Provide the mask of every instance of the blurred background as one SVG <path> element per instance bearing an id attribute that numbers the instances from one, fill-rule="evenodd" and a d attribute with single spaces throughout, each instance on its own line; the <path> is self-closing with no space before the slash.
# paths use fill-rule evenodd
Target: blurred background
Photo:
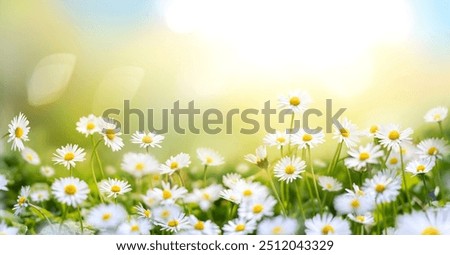
<path id="1" fill-rule="evenodd" d="M 140 0 L 114 0 L 12 1 L 0 0 L 0 133 L 5 133 L 12 117 L 22 111 L 29 117 L 31 129 L 29 146 L 37 150 L 43 163 L 51 164 L 51 155 L 56 148 L 67 143 L 77 143 L 89 149 L 89 140 L 75 130 L 75 124 L 80 117 L 92 113 L 99 115 L 109 107 L 123 109 L 123 100 L 130 100 L 131 107 L 145 110 L 150 108 L 155 110 L 155 126 L 160 126 L 161 109 L 170 108 L 177 99 L 184 107 L 192 99 L 200 109 L 217 108 L 226 112 L 231 109 L 262 108 L 265 101 L 270 100 L 276 106 L 278 96 L 296 89 L 308 91 L 314 99 L 313 107 L 324 110 L 326 98 L 333 99 L 334 109 L 347 108 L 345 115 L 363 129 L 373 124 L 398 123 L 426 133 L 428 127 L 423 121 L 423 116 L 430 107 L 450 105 L 450 1 L 388 0 L 366 1 L 349 0 L 337 1 L 274 1 Z M 177 134 L 170 128 L 162 149 L 152 151 L 160 161 L 182 151 L 194 155 L 195 149 L 201 146 L 214 148 L 223 154 L 228 161 L 235 163 L 243 162 L 242 155 L 252 152 L 262 141 L 264 130 L 254 135 L 242 135 L 237 132 L 244 125 L 234 118 L 232 135 Z M 330 141 L 319 150 L 323 157 L 329 158 L 336 145 L 336 141 Z M 122 158 L 106 149 L 104 156 L 117 166 Z M 138 151 L 138 146 L 129 143 L 130 136 L 125 135 L 126 151 Z M 9 151 L 9 145 L 3 145 L 3 151 Z M 318 118 L 317 123 L 323 125 L 323 118 Z"/>

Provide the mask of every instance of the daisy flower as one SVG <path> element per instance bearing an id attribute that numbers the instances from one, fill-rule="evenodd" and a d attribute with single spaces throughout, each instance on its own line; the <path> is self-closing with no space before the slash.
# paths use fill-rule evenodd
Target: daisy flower
<path id="1" fill-rule="evenodd" d="M 143 219 L 137 219 L 133 218 L 128 221 L 129 222 L 124 222 L 120 224 L 117 230 L 117 234 L 122 235 L 146 235 L 150 234 L 151 226 L 151 225 L 147 220 Z"/>
<path id="2" fill-rule="evenodd" d="M 126 211 L 121 205 L 113 204 L 99 204 L 90 210 L 87 216 L 87 223 L 97 229 L 103 230 L 108 229 L 116 229 L 120 224 L 126 220 L 128 216 Z"/>
<path id="3" fill-rule="evenodd" d="M 0 221 L 0 235 L 17 235 L 19 229 L 15 227 L 8 227 L 8 225 L 2 221 L 1 223 Z"/>
<path id="4" fill-rule="evenodd" d="M 104 193 L 109 197 L 114 197 L 115 200 L 119 195 L 122 195 L 132 190 L 131 189 L 131 188 L 127 181 L 124 181 L 116 179 L 109 178 L 108 180 L 103 180 L 99 185 L 100 191 Z"/>
<path id="5" fill-rule="evenodd" d="M 146 193 L 145 195 L 141 195 L 141 198 L 145 205 L 146 205 L 152 208 L 158 205 L 161 201 L 161 200 L 158 194 L 153 191 L 154 190 L 149 189 Z"/>
<path id="6" fill-rule="evenodd" d="M 28 128 L 29 122 L 24 114 L 20 113 L 19 114 L 19 115 L 14 117 L 10 124 L 8 126 L 8 137 L 9 135 L 8 143 L 12 141 L 12 145 L 11 149 L 15 151 L 16 150 L 20 151 L 24 149 L 24 145 L 23 142 L 25 141 L 29 141 L 28 134 L 30 130 L 30 126 Z"/>
<path id="7" fill-rule="evenodd" d="M 44 189 L 37 189 L 39 190 L 32 191 L 30 195 L 31 201 L 38 203 L 43 202 L 49 200 L 50 196 L 50 194 L 48 190 Z"/>
<path id="8" fill-rule="evenodd" d="M 265 219 L 259 223 L 258 227 L 257 232 L 258 235 L 295 235 L 298 228 L 298 224 L 296 219 L 290 218 L 282 216 L 277 216 L 277 217 L 266 219 Z"/>
<path id="9" fill-rule="evenodd" d="M 48 178 L 51 177 L 55 174 L 55 171 L 53 167 L 49 166 L 41 166 L 40 171 L 41 175 L 43 175 L 43 176 Z"/>
<path id="10" fill-rule="evenodd" d="M 183 210 L 178 206 L 174 204 L 172 205 L 167 205 L 156 207 L 153 210 L 153 215 L 154 221 L 161 222 L 166 222 L 171 218 L 177 217 L 182 214 L 183 214 Z"/>
<path id="11" fill-rule="evenodd" d="M 139 202 L 139 205 L 135 206 L 135 209 L 137 213 L 139 219 L 140 218 L 147 219 L 151 219 L 152 217 L 152 212 L 151 210 L 144 207 Z"/>
<path id="12" fill-rule="evenodd" d="M 450 235 L 450 211 L 443 209 L 437 209 L 431 208 L 425 211 L 416 211 L 411 214 L 404 215 L 398 216 L 397 221 L 397 227 L 396 234 L 403 235 Z"/>
<path id="13" fill-rule="evenodd" d="M 225 186 L 229 188 L 234 188 L 238 182 L 242 181 L 243 180 L 241 175 L 236 173 L 228 173 L 222 177 L 222 181 Z"/>
<path id="14" fill-rule="evenodd" d="M 31 191 L 30 186 L 23 186 L 20 191 L 17 201 L 18 202 L 14 205 L 13 210 L 15 215 L 19 215 L 28 207 L 29 203 L 29 198 Z"/>
<path id="15" fill-rule="evenodd" d="M 147 148 L 149 147 L 156 148 L 154 147 L 161 148 L 160 142 L 161 143 L 164 139 L 166 137 L 150 132 L 146 133 L 141 131 L 137 131 L 132 135 L 131 142 L 135 144 L 139 144 L 140 148 Z"/>
<path id="16" fill-rule="evenodd" d="M 386 166 L 388 169 L 392 169 L 395 170 L 400 169 L 401 165 L 401 160 L 400 153 L 395 151 L 393 151 L 389 156 L 386 162 Z"/>
<path id="17" fill-rule="evenodd" d="M 341 183 L 336 179 L 332 177 L 328 176 L 319 176 L 318 178 L 318 182 L 322 189 L 326 191 L 333 192 L 340 191 L 342 188 L 342 183 Z"/>
<path id="18" fill-rule="evenodd" d="M 214 184 L 202 189 L 194 189 L 192 194 L 190 194 L 186 197 L 185 202 L 188 203 L 193 203 L 198 204 L 201 210 L 206 211 L 212 206 L 214 202 L 220 198 L 220 193 L 223 188 L 221 185 Z"/>
<path id="19" fill-rule="evenodd" d="M 308 235 L 350 235 L 351 233 L 349 223 L 341 218 L 335 217 L 329 213 L 324 213 L 323 215 L 317 214 L 311 219 L 305 220 L 305 228 L 306 226 L 305 233 Z"/>
<path id="20" fill-rule="evenodd" d="M 223 164 L 224 164 L 224 158 L 217 152 L 211 149 L 205 148 L 201 148 L 197 149 L 197 156 L 200 160 L 202 164 L 202 165 L 209 166 L 217 166 Z"/>
<path id="21" fill-rule="evenodd" d="M 375 137 L 375 136 L 377 132 L 380 128 L 380 126 L 376 124 L 372 125 L 365 131 L 367 132 L 364 132 L 367 136 L 371 137 Z"/>
<path id="22" fill-rule="evenodd" d="M 180 153 L 175 156 L 171 156 L 165 163 L 160 165 L 159 169 L 161 174 L 167 174 L 171 175 L 177 171 L 189 166 L 191 163 L 189 154 L 184 153 Z"/>
<path id="23" fill-rule="evenodd" d="M 294 156 L 292 157 L 285 156 L 276 164 L 274 169 L 275 177 L 279 177 L 279 181 L 285 181 L 289 183 L 299 178 L 301 178 L 301 173 L 305 172 L 306 163 L 299 158 Z"/>
<path id="24" fill-rule="evenodd" d="M 111 148 L 112 151 L 117 151 L 121 150 L 124 145 L 122 138 L 120 136 L 121 134 L 120 129 L 117 125 L 116 121 L 111 119 L 101 119 L 100 123 L 101 131 L 101 132 L 103 136 L 104 142 L 107 147 Z"/>
<path id="25" fill-rule="evenodd" d="M 365 146 L 359 146 L 359 148 L 350 148 L 348 153 L 351 157 L 346 158 L 344 162 L 347 167 L 355 170 L 356 171 L 367 170 L 367 164 L 377 164 L 380 157 L 384 154 L 379 145 L 375 145 L 372 143 L 370 143 Z"/>
<path id="26" fill-rule="evenodd" d="M 258 221 L 265 216 L 271 216 L 275 213 L 273 211 L 276 204 L 276 200 L 271 196 L 264 197 L 266 198 L 259 197 L 245 201 L 245 202 L 240 204 L 238 211 L 239 217 L 245 219 Z"/>
<path id="27" fill-rule="evenodd" d="M 295 113 L 300 113 L 305 111 L 309 106 L 312 101 L 312 99 L 309 94 L 303 91 L 298 91 L 298 90 L 289 93 L 285 95 L 280 96 L 278 100 L 278 104 L 281 109 L 287 109 L 291 110 Z"/>
<path id="28" fill-rule="evenodd" d="M 401 187 L 401 181 L 399 176 L 397 176 L 395 171 L 389 170 L 385 170 L 377 173 L 370 179 L 366 179 L 364 183 L 364 190 L 371 193 L 375 198 L 376 203 L 388 203 L 396 200 L 396 198 L 399 194 L 399 191 Z"/>
<path id="29" fill-rule="evenodd" d="M 290 135 L 285 132 L 276 131 L 276 133 L 274 134 L 267 134 L 263 139 L 263 143 L 268 146 L 276 146 L 278 150 L 279 149 L 288 145 L 290 141 Z"/>
<path id="30" fill-rule="evenodd" d="M 431 171 L 435 165 L 435 160 L 433 159 L 427 159 L 421 158 L 423 159 L 419 159 L 411 161 L 407 164 L 405 171 L 408 172 L 412 173 L 413 175 L 424 174 L 425 174 Z"/>
<path id="31" fill-rule="evenodd" d="M 210 220 L 203 221 L 198 219 L 198 218 L 193 215 L 190 215 L 188 219 L 189 219 L 189 226 L 187 230 L 184 233 L 191 235 L 216 235 L 220 234 L 220 230 L 218 226 Z"/>
<path id="32" fill-rule="evenodd" d="M 76 124 L 76 130 L 81 133 L 85 135 L 87 137 L 96 133 L 98 133 L 101 131 L 100 126 L 100 119 L 94 115 L 92 114 L 91 114 L 86 117 L 82 116 Z"/>
<path id="33" fill-rule="evenodd" d="M 446 140 L 437 138 L 432 138 L 421 141 L 417 146 L 418 149 L 417 154 L 418 154 L 420 158 L 430 159 L 441 159 L 449 154 L 450 150 L 450 148 L 447 143 Z"/>
<path id="34" fill-rule="evenodd" d="M 424 118 L 426 122 L 442 122 L 447 116 L 448 112 L 448 108 L 444 107 L 436 107 L 431 109 L 425 114 Z"/>
<path id="35" fill-rule="evenodd" d="M 251 234 L 256 228 L 256 222 L 253 220 L 249 220 L 238 218 L 227 222 L 223 227 L 224 235 L 244 235 Z"/>
<path id="36" fill-rule="evenodd" d="M 155 220 L 155 224 L 161 227 L 161 229 L 166 231 L 178 233 L 179 232 L 188 229 L 189 225 L 189 220 L 185 215 L 184 213 L 181 213 L 177 214 L 172 214 L 168 217 L 166 219 L 162 220 L 159 219 Z"/>
<path id="37" fill-rule="evenodd" d="M 292 135 L 292 144 L 300 146 L 299 147 L 299 149 L 309 148 L 313 148 L 320 144 L 324 143 L 325 139 L 324 140 L 324 135 L 322 131 L 315 133 L 311 132 L 307 133 L 304 129 L 300 129 L 298 133 Z"/>
<path id="38" fill-rule="evenodd" d="M 348 217 L 349 219 L 357 223 L 365 225 L 373 225 L 375 221 L 373 216 L 371 213 L 367 213 L 363 215 L 349 214 Z"/>
<path id="39" fill-rule="evenodd" d="M 90 191 L 87 184 L 83 181 L 77 178 L 71 177 L 61 178 L 55 181 L 52 186 L 52 192 L 55 198 L 61 203 L 71 206 L 76 207 L 86 200 L 88 195 Z"/>
<path id="40" fill-rule="evenodd" d="M 268 166 L 267 153 L 266 147 L 264 146 L 260 146 L 256 148 L 256 153 L 254 154 L 248 154 L 244 156 L 244 159 L 249 162 L 256 165 L 261 168 L 265 170 Z"/>
<path id="41" fill-rule="evenodd" d="M 360 139 L 361 134 L 356 125 L 346 118 L 340 120 L 338 125 L 335 124 L 333 127 L 334 131 L 333 132 L 333 139 L 337 139 L 339 143 L 345 143 L 345 145 L 349 148 L 356 146 Z"/>
<path id="42" fill-rule="evenodd" d="M 63 146 L 55 151 L 57 152 L 53 154 L 55 156 L 51 159 L 56 163 L 54 164 L 60 164 L 64 166 L 68 169 L 73 168 L 76 166 L 76 162 L 81 162 L 85 160 L 85 154 L 84 149 L 75 144 L 74 145 L 70 144 L 65 145 L 67 146 Z"/>
<path id="43" fill-rule="evenodd" d="M 25 146 L 21 152 L 21 155 L 24 160 L 28 163 L 32 165 L 39 165 L 41 161 L 38 155 L 35 151 L 30 148 L 26 147 Z"/>
<path id="44" fill-rule="evenodd" d="M 175 185 L 171 187 L 171 184 L 163 181 L 162 184 L 162 189 L 156 188 L 148 192 L 152 193 L 159 200 L 161 204 L 174 204 L 178 199 L 183 198 L 187 191 L 184 187 L 179 187 Z"/>
<path id="45" fill-rule="evenodd" d="M 8 191 L 8 188 L 6 187 L 8 183 L 8 181 L 5 176 L 0 174 L 0 190 L 7 191 Z"/>
<path id="46" fill-rule="evenodd" d="M 220 197 L 235 204 L 240 204 L 242 200 L 242 194 L 237 191 L 238 190 L 230 189 L 225 189 L 227 190 L 222 190 L 220 193 Z"/>
<path id="47" fill-rule="evenodd" d="M 159 165 L 158 161 L 152 156 L 148 154 L 140 153 L 126 153 L 123 157 L 122 163 L 121 164 L 121 168 L 130 174 L 135 178 L 141 178 L 146 175 L 151 174 L 159 174 L 159 168 L 158 170 Z"/>
<path id="48" fill-rule="evenodd" d="M 375 136 L 380 139 L 380 144 L 384 147 L 388 149 L 394 149 L 398 150 L 403 143 L 411 141 L 411 137 L 409 137 L 413 134 L 413 130 L 410 128 L 403 130 L 400 129 L 399 125 L 391 124 L 390 125 L 382 126 L 377 132 Z"/>
<path id="49" fill-rule="evenodd" d="M 375 209 L 375 201 L 371 194 L 363 191 L 355 184 L 353 184 L 353 190 L 346 189 L 347 193 L 337 196 L 334 200 L 334 207 L 337 212 L 344 215 L 352 214 L 362 215 Z"/>
<path id="50" fill-rule="evenodd" d="M 259 197 L 267 197 L 270 193 L 267 187 L 256 182 L 251 182 L 243 180 L 240 180 L 233 189 L 235 191 L 241 196 L 242 200 L 243 201 L 251 199 L 255 199 Z"/>

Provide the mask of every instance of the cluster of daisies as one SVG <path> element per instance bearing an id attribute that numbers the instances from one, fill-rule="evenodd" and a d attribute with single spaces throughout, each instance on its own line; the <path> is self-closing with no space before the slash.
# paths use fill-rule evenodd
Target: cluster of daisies
<path id="1" fill-rule="evenodd" d="M 240 234 L 325 234 L 425 234 L 429 235 L 450 234 L 449 178 L 445 175 L 450 149 L 444 131 L 443 122 L 447 116 L 447 107 L 437 107 L 427 112 L 424 118 L 426 122 L 437 123 L 436 136 L 413 143 L 412 128 L 403 129 L 398 125 L 374 125 L 363 131 L 345 117 L 335 124 L 332 138 L 337 141 L 336 150 L 327 163 L 314 157 L 314 150 L 325 142 L 325 133 L 299 129 L 294 133 L 289 132 L 292 128 L 266 135 L 254 154 L 245 155 L 244 160 L 252 164 L 252 168 L 224 172 L 225 161 L 221 154 L 210 148 L 198 148 L 194 163 L 188 153 L 180 152 L 161 162 L 152 154 L 152 150 L 160 149 L 165 137 L 157 133 L 138 131 L 131 135 L 130 142 L 140 148 L 141 152 L 129 152 L 122 155 L 120 170 L 104 164 L 102 158 L 103 148 L 108 148 L 115 154 L 125 146 L 118 123 L 113 120 L 91 115 L 79 118 L 75 129 L 91 141 L 89 147 L 83 148 L 77 144 L 67 144 L 56 149 L 51 158 L 55 166 L 41 164 L 38 153 L 24 144 L 29 141 L 29 120 L 21 113 L 12 120 L 5 136 L 13 151 L 19 151 L 22 159 L 15 171 L 20 175 L 24 164 L 39 167 L 42 182 L 28 183 L 29 179 L 13 180 L 15 175 L 0 171 L 0 197 L 13 194 L 16 198 L 15 203 L 4 203 L 11 208 L 0 212 L 0 234 Z M 280 108 L 292 110 L 292 124 L 309 106 L 313 99 L 305 92 L 296 91 L 279 98 Z M 58 167 L 67 169 L 56 176 L 67 176 L 55 178 Z M 217 168 L 214 175 L 208 173 L 209 168 Z M 224 173 L 220 178 L 216 172 Z"/>

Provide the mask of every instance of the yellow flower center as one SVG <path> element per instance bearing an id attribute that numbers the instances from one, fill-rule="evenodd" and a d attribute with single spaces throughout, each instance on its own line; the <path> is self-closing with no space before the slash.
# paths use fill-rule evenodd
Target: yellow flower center
<path id="1" fill-rule="evenodd" d="M 441 115 L 439 114 L 435 114 L 433 117 L 435 121 L 437 121 L 441 120 Z"/>
<path id="2" fill-rule="evenodd" d="M 207 193 L 203 193 L 202 196 L 204 200 L 210 200 L 211 196 Z"/>
<path id="3" fill-rule="evenodd" d="M 377 184 L 375 187 L 375 191 L 378 193 L 380 193 L 384 192 L 385 188 L 385 185 L 381 184 Z"/>
<path id="4" fill-rule="evenodd" d="M 304 134 L 302 139 L 303 139 L 304 142 L 308 142 L 312 140 L 313 138 L 313 136 L 309 134 Z"/>
<path id="5" fill-rule="evenodd" d="M 213 161 L 214 161 L 212 157 L 208 156 L 207 158 L 206 156 L 206 163 L 209 164 L 213 163 Z"/>
<path id="6" fill-rule="evenodd" d="M 194 225 L 194 229 L 199 230 L 204 230 L 204 223 L 203 221 L 199 221 Z"/>
<path id="7" fill-rule="evenodd" d="M 140 229 L 138 225 L 132 225 L 131 227 L 131 231 L 134 232 L 138 232 Z"/>
<path id="8" fill-rule="evenodd" d="M 334 228 L 330 225 L 329 224 L 325 225 L 322 229 L 322 234 L 324 235 L 333 234 L 335 232 Z"/>
<path id="9" fill-rule="evenodd" d="M 26 197 L 21 196 L 18 200 L 18 204 L 21 205 L 23 205 L 26 201 L 27 200 Z"/>
<path id="10" fill-rule="evenodd" d="M 178 162 L 174 162 L 176 161 L 172 162 L 171 161 L 170 168 L 173 169 L 177 169 L 179 165 Z"/>
<path id="11" fill-rule="evenodd" d="M 256 204 L 253 208 L 253 213 L 257 214 L 262 212 L 264 208 L 261 204 Z"/>
<path id="12" fill-rule="evenodd" d="M 361 215 L 357 215 L 359 216 L 356 216 L 356 220 L 359 222 L 365 222 L 365 217 Z"/>
<path id="13" fill-rule="evenodd" d="M 138 171 L 142 171 L 144 168 L 144 164 L 142 163 L 138 163 L 135 165 L 135 169 Z"/>
<path id="14" fill-rule="evenodd" d="M 150 218 L 151 216 L 151 211 L 147 209 L 147 211 L 146 209 L 143 213 L 146 218 Z"/>
<path id="15" fill-rule="evenodd" d="M 398 163 L 398 159 L 395 157 L 394 157 L 390 159 L 389 163 L 393 165 L 397 164 Z"/>
<path id="16" fill-rule="evenodd" d="M 111 192 L 117 193 L 121 191 L 121 187 L 117 185 L 113 185 L 111 188 Z"/>
<path id="17" fill-rule="evenodd" d="M 283 137 L 279 137 L 275 140 L 279 143 L 283 143 L 287 140 Z"/>
<path id="18" fill-rule="evenodd" d="M 153 141 L 153 140 L 150 136 L 146 135 L 144 137 L 143 135 L 142 141 L 143 143 L 148 144 L 152 143 Z"/>
<path id="19" fill-rule="evenodd" d="M 423 165 L 418 165 L 416 169 L 418 173 L 419 172 L 423 172 L 425 170 L 425 166 Z"/>
<path id="20" fill-rule="evenodd" d="M 115 129 L 107 129 L 105 133 L 107 138 L 110 140 L 113 140 L 115 138 L 116 134 L 114 130 Z"/>
<path id="21" fill-rule="evenodd" d="M 400 134 L 397 130 L 393 130 L 389 132 L 388 137 L 391 140 L 396 140 L 400 138 Z"/>
<path id="22" fill-rule="evenodd" d="M 331 183 L 327 183 L 325 186 L 326 189 L 330 190 L 334 187 L 333 186 Z"/>
<path id="23" fill-rule="evenodd" d="M 352 203 L 350 204 L 352 208 L 356 209 L 360 207 L 360 203 L 358 199 L 354 199 L 350 202 Z"/>
<path id="24" fill-rule="evenodd" d="M 102 216 L 102 220 L 105 221 L 109 220 L 111 217 L 112 216 L 111 213 L 104 213 Z"/>
<path id="25" fill-rule="evenodd" d="M 279 226 L 275 226 L 272 230 L 272 234 L 277 235 L 281 233 L 283 229 L 281 229 L 283 228 Z"/>
<path id="26" fill-rule="evenodd" d="M 86 129 L 89 130 L 93 130 L 95 128 L 95 124 L 92 122 L 88 122 L 86 126 Z"/>
<path id="27" fill-rule="evenodd" d="M 170 190 L 165 189 L 162 194 L 163 198 L 163 199 L 167 200 L 165 199 L 170 199 L 172 196 L 172 194 Z"/>
<path id="28" fill-rule="evenodd" d="M 176 227 L 180 224 L 179 223 L 178 221 L 174 219 L 175 220 L 171 220 L 168 222 L 168 226 L 171 227 Z"/>
<path id="29" fill-rule="evenodd" d="M 164 210 L 161 214 L 162 218 L 168 218 L 170 215 L 170 211 L 166 210 Z"/>
<path id="30" fill-rule="evenodd" d="M 77 191 L 77 189 L 75 185 L 71 184 L 67 185 L 66 185 L 64 189 L 65 193 L 68 195 L 74 195 Z"/>
<path id="31" fill-rule="evenodd" d="M 293 174 L 295 171 L 295 167 L 291 165 L 287 165 L 289 166 L 286 166 L 285 171 L 286 174 Z"/>
<path id="32" fill-rule="evenodd" d="M 152 177 L 154 181 L 159 181 L 160 179 L 160 175 L 156 174 L 157 175 L 153 175 Z"/>
<path id="33" fill-rule="evenodd" d="M 28 161 L 32 161 L 33 159 L 33 155 L 29 154 L 27 154 L 26 157 Z"/>
<path id="34" fill-rule="evenodd" d="M 430 147 L 428 150 L 428 154 L 431 156 L 433 156 L 437 154 L 438 154 L 439 151 L 438 150 L 436 147 Z"/>
<path id="35" fill-rule="evenodd" d="M 66 161 L 70 161 L 74 159 L 75 157 L 74 153 L 73 152 L 69 152 L 64 155 L 64 160 Z"/>
<path id="36" fill-rule="evenodd" d="M 296 96 L 292 97 L 291 96 L 289 103 L 291 104 L 289 105 L 298 106 L 301 102 L 300 98 Z"/>
<path id="37" fill-rule="evenodd" d="M 342 128 L 339 130 L 342 136 L 346 138 L 348 138 L 350 134 L 348 130 L 344 128 Z"/>
<path id="38" fill-rule="evenodd" d="M 370 132 L 371 134 L 375 134 L 378 130 L 378 126 L 376 125 L 372 125 L 370 128 Z"/>
<path id="39" fill-rule="evenodd" d="M 430 227 L 425 228 L 422 232 L 421 234 L 424 235 L 440 235 L 440 232 L 437 228 L 433 227 L 430 226 Z"/>
<path id="40" fill-rule="evenodd" d="M 15 129 L 15 137 L 20 139 L 21 138 L 22 138 L 24 132 L 22 128 L 18 127 Z"/>
<path id="41" fill-rule="evenodd" d="M 235 231 L 237 232 L 241 232 L 245 230 L 245 225 L 243 224 L 238 224 L 237 226 L 236 224 Z"/>
<path id="42" fill-rule="evenodd" d="M 247 197 L 252 195 L 254 193 L 249 189 L 247 189 L 243 191 L 243 195 Z"/>
<path id="43" fill-rule="evenodd" d="M 370 157 L 369 153 L 365 152 L 361 152 L 363 153 L 360 153 L 359 157 L 360 161 L 364 161 L 368 159 Z"/>

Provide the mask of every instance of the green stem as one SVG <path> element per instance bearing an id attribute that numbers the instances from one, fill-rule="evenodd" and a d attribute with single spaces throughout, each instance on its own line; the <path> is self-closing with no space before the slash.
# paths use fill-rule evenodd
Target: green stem
<path id="1" fill-rule="evenodd" d="M 33 204 L 29 203 L 30 207 L 31 207 L 36 210 L 39 214 L 43 216 L 43 217 L 47 222 L 51 227 L 52 223 L 48 218 L 40 209 L 41 209 L 40 207 Z"/>
<path id="2" fill-rule="evenodd" d="M 176 172 L 176 173 L 179 179 L 180 183 L 181 186 L 184 187 L 185 187 L 185 184 L 180 172 L 180 170 L 179 170 L 177 171 Z"/>
<path id="3" fill-rule="evenodd" d="M 82 221 L 81 211 L 80 207 L 77 207 L 78 215 L 80 223 L 80 226 L 81 234 L 84 234 L 83 219 Z"/>
<path id="4" fill-rule="evenodd" d="M 97 148 L 101 141 L 101 139 L 96 143 L 95 143 L 93 135 L 91 135 L 91 138 L 94 150 L 93 148 L 93 150 L 95 154 L 98 166 L 99 166 L 100 171 L 102 179 L 106 178 L 103 170 L 102 162 L 101 162 Z"/>
<path id="5" fill-rule="evenodd" d="M 10 133 L 5 133 L 7 134 L 3 135 L 0 139 L 6 138 L 9 134 Z"/>
<path id="6" fill-rule="evenodd" d="M 207 187 L 207 183 L 206 179 L 207 181 L 206 175 L 207 177 L 206 172 L 207 174 L 207 169 L 208 165 L 205 164 L 203 174 L 203 179 L 204 187 Z"/>
<path id="7" fill-rule="evenodd" d="M 442 125 L 442 121 L 439 121 L 437 122 L 439 127 L 440 131 L 442 137 L 445 137 Z"/>
<path id="8" fill-rule="evenodd" d="M 272 189 L 274 193 L 276 198 L 281 206 L 282 213 L 286 216 L 286 208 L 285 208 L 283 203 L 278 192 L 271 176 L 271 174 L 268 169 L 265 169 L 268 176 L 269 181 Z"/>
<path id="9" fill-rule="evenodd" d="M 95 172 L 94 165 L 93 156 L 94 158 L 94 153 L 92 153 L 90 161 L 91 170 L 93 179 L 94 179 L 96 190 L 97 188 L 98 195 L 101 202 L 102 203 L 104 202 L 103 199 L 102 195 L 100 191 L 98 183 Z M 94 145 L 94 151 L 95 149 L 97 145 Z"/>
<path id="10" fill-rule="evenodd" d="M 291 135 L 293 131 L 293 127 L 295 114 L 296 113 L 292 112 L 290 126 L 289 134 L 288 153 L 289 155 L 291 152 Z"/>
<path id="11" fill-rule="evenodd" d="M 345 166 L 348 177 L 349 181 L 349 187 L 352 187 L 353 182 L 352 179 L 351 175 L 350 170 L 347 166 L 346 168 Z"/>
<path id="12" fill-rule="evenodd" d="M 425 195 L 426 202 L 427 202 L 429 206 L 431 206 L 431 202 L 429 196 L 429 191 L 426 183 L 426 179 L 425 174 L 420 174 L 420 176 L 423 182 Z"/>
<path id="13" fill-rule="evenodd" d="M 307 146 L 307 149 L 309 161 L 311 171 L 313 179 L 314 188 L 316 193 L 317 199 L 320 206 L 320 211 L 322 214 L 323 210 L 320 197 L 318 188 L 317 183 L 316 177 L 315 175 L 314 168 L 311 155 L 311 151 L 309 146 Z"/>
<path id="14" fill-rule="evenodd" d="M 298 186 L 295 182 L 294 185 L 296 189 L 296 194 L 298 202 L 301 212 L 303 219 L 304 222 L 306 219 L 306 217 L 303 204 L 300 188 L 300 186 L 299 188 L 300 182 Z M 301 180 L 300 181 L 301 183 Z"/>
<path id="15" fill-rule="evenodd" d="M 404 162 L 402 150 L 402 148 L 400 145 L 399 152 L 400 150 L 401 166 L 402 174 L 404 187 L 407 198 L 407 199 L 409 206 L 410 211 L 412 211 L 412 205 L 409 191 L 406 180 L 406 175 L 404 166 Z"/>
<path id="16" fill-rule="evenodd" d="M 336 149 L 335 153 L 329 166 L 327 170 L 327 174 L 329 175 L 333 172 L 335 168 L 341 153 L 343 145 L 343 141 L 339 143 Z"/>

